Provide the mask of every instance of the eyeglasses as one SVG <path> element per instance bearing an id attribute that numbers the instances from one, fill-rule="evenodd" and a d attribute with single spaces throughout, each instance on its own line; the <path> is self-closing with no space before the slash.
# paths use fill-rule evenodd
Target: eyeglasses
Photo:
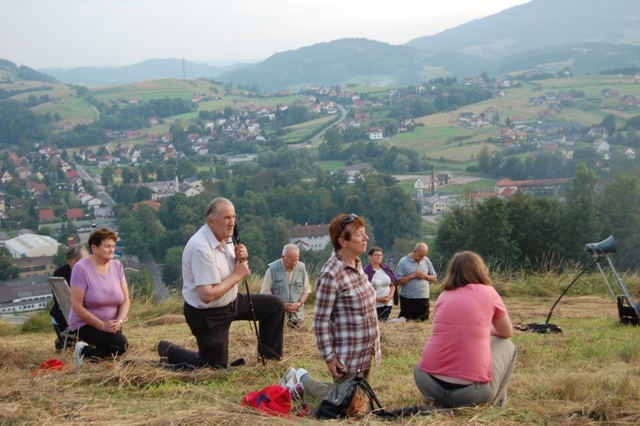
<path id="1" fill-rule="evenodd" d="M 345 227 L 347 225 L 353 222 L 358 216 L 355 214 L 350 214 L 344 219 L 341 225 L 341 229 L 342 231 Z"/>

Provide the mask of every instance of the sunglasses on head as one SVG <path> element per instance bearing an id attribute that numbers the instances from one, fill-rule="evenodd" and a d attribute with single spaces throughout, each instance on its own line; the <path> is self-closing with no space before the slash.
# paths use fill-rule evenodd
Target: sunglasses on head
<path id="1" fill-rule="evenodd" d="M 350 214 L 344 219 L 341 225 L 341 229 L 343 230 L 347 224 L 354 222 L 353 221 L 359 217 L 355 214 Z"/>

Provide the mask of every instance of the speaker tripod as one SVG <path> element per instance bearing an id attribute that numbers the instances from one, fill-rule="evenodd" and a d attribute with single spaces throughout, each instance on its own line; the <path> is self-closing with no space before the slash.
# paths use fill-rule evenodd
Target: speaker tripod
<path id="1" fill-rule="evenodd" d="M 549 323 L 553 310 L 559 301 L 574 283 L 588 270 L 594 265 L 597 265 L 600 272 L 603 277 L 610 292 L 616 301 L 620 320 L 622 324 L 639 325 L 639 314 L 634 307 L 632 298 L 626 286 L 616 270 L 607 253 L 617 253 L 614 236 L 612 235 L 599 243 L 591 243 L 585 245 L 585 250 L 591 254 L 593 258 L 593 262 L 586 266 L 571 282 L 560 295 L 553 305 L 544 323 L 537 323 L 515 326 L 516 329 L 541 333 L 554 333 L 563 332 L 559 326 Z M 614 277 L 617 285 L 622 294 L 616 295 L 612 287 L 609 283 L 602 267 L 599 262 L 606 259 Z M 626 300 L 627 305 L 623 304 Z"/>

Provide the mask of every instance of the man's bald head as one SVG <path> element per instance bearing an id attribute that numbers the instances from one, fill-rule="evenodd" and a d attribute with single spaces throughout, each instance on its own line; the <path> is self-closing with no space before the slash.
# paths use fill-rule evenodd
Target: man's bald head
<path id="1" fill-rule="evenodd" d="M 415 261 L 419 263 L 420 261 L 428 255 L 428 251 L 429 251 L 428 247 L 426 243 L 418 243 L 415 247 L 413 251 L 411 256 L 414 260 Z"/>

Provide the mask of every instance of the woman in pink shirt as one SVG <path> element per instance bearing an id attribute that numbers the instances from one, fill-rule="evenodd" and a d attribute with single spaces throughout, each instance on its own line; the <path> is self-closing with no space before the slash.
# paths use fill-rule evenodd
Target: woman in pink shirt
<path id="1" fill-rule="evenodd" d="M 70 313 L 70 327 L 79 332 L 79 340 L 75 349 L 76 364 L 82 364 L 84 358 L 108 358 L 122 354 L 127 350 L 128 342 L 122 331 L 122 327 L 127 318 L 130 304 L 127 284 L 122 264 L 113 258 L 117 237 L 116 233 L 106 228 L 101 228 L 91 234 L 88 241 L 91 251 L 91 255 L 77 262 L 72 270 L 70 282 L 72 309 Z"/>
<path id="2" fill-rule="evenodd" d="M 515 363 L 517 349 L 509 338 L 512 334 L 512 324 L 502 300 L 491 284 L 488 269 L 479 255 L 469 251 L 455 253 L 450 262 L 443 284 L 443 293 L 439 296 L 435 306 L 433 332 L 425 347 L 418 363 L 414 368 L 414 378 L 420 391 L 437 405 L 448 407 L 467 406 L 489 402 L 504 406 L 507 396 L 507 385 Z"/>

